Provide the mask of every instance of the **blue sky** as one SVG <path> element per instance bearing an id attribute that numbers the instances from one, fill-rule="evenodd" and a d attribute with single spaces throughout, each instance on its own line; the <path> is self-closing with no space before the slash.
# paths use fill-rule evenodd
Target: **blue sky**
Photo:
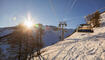
<path id="1" fill-rule="evenodd" d="M 105 0 L 0 0 L 0 27 L 4 27 L 13 26 L 17 25 L 23 21 L 25 20 L 22 18 L 26 17 L 28 12 L 30 12 L 33 19 L 39 23 L 41 23 L 45 25 L 51 25 L 58 26 L 59 22 L 62 21 L 66 21 L 68 25 L 68 28 L 76 28 L 79 24 L 84 23 L 85 23 L 85 21 L 84 16 L 85 16 L 91 13 L 96 11 L 97 9 L 105 7 Z M 12 20 L 15 18 L 16 18 L 16 20 Z"/>

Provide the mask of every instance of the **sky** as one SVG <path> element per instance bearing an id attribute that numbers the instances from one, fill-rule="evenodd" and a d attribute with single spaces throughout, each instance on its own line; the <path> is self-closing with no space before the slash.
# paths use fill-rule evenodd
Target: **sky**
<path id="1" fill-rule="evenodd" d="M 27 18 L 27 14 L 30 13 L 32 17 L 35 22 L 36 23 L 40 23 L 44 25 L 51 25 L 58 26 L 59 22 L 64 21 L 66 22 L 68 26 L 66 27 L 69 28 L 77 28 L 75 27 L 79 26 L 79 24 L 85 23 L 85 21 L 84 16 L 88 16 L 87 15 L 92 13 L 96 11 L 98 9 L 105 7 L 105 0 L 0 0 L 0 27 L 8 27 L 15 26 L 19 24 L 24 21 L 24 18 Z M 105 10 L 104 8 L 103 11 Z"/>

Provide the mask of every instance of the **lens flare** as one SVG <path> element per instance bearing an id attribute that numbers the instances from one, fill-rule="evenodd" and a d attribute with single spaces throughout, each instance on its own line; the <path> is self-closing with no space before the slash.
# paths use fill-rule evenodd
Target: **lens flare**
<path id="1" fill-rule="evenodd" d="M 27 16 L 27 18 L 25 18 L 24 24 L 27 28 L 31 29 L 33 27 L 34 23 L 33 19 L 30 13 L 28 13 Z"/>
<path id="2" fill-rule="evenodd" d="M 29 28 L 32 28 L 33 26 L 33 22 L 30 20 L 26 20 L 24 23 L 25 26 Z"/>

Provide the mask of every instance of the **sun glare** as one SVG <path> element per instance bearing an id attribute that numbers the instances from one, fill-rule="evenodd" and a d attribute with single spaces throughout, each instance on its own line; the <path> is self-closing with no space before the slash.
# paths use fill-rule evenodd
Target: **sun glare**
<path id="1" fill-rule="evenodd" d="M 24 24 L 28 29 L 29 27 L 29 29 L 33 27 L 34 23 L 34 22 L 30 13 L 29 14 L 28 12 L 27 17 L 24 22 Z"/>
<path id="2" fill-rule="evenodd" d="M 33 22 L 30 20 L 26 20 L 24 23 L 25 26 L 29 28 L 32 28 L 33 26 Z"/>

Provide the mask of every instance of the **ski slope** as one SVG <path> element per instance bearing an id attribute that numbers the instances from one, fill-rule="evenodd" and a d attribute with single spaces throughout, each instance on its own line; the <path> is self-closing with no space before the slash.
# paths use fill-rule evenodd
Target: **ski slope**
<path id="1" fill-rule="evenodd" d="M 71 36 L 65 39 L 64 40 L 64 41 L 59 42 L 51 46 L 47 47 L 43 49 L 42 50 L 42 51 L 45 50 L 44 54 L 43 52 L 42 55 L 44 58 L 44 59 L 49 60 L 105 60 L 105 13 L 102 13 L 100 16 L 101 23 L 101 27 L 95 28 L 94 29 L 94 33 L 79 33 L 77 32 L 75 33 Z M 36 57 L 35 58 L 36 60 Z"/>

